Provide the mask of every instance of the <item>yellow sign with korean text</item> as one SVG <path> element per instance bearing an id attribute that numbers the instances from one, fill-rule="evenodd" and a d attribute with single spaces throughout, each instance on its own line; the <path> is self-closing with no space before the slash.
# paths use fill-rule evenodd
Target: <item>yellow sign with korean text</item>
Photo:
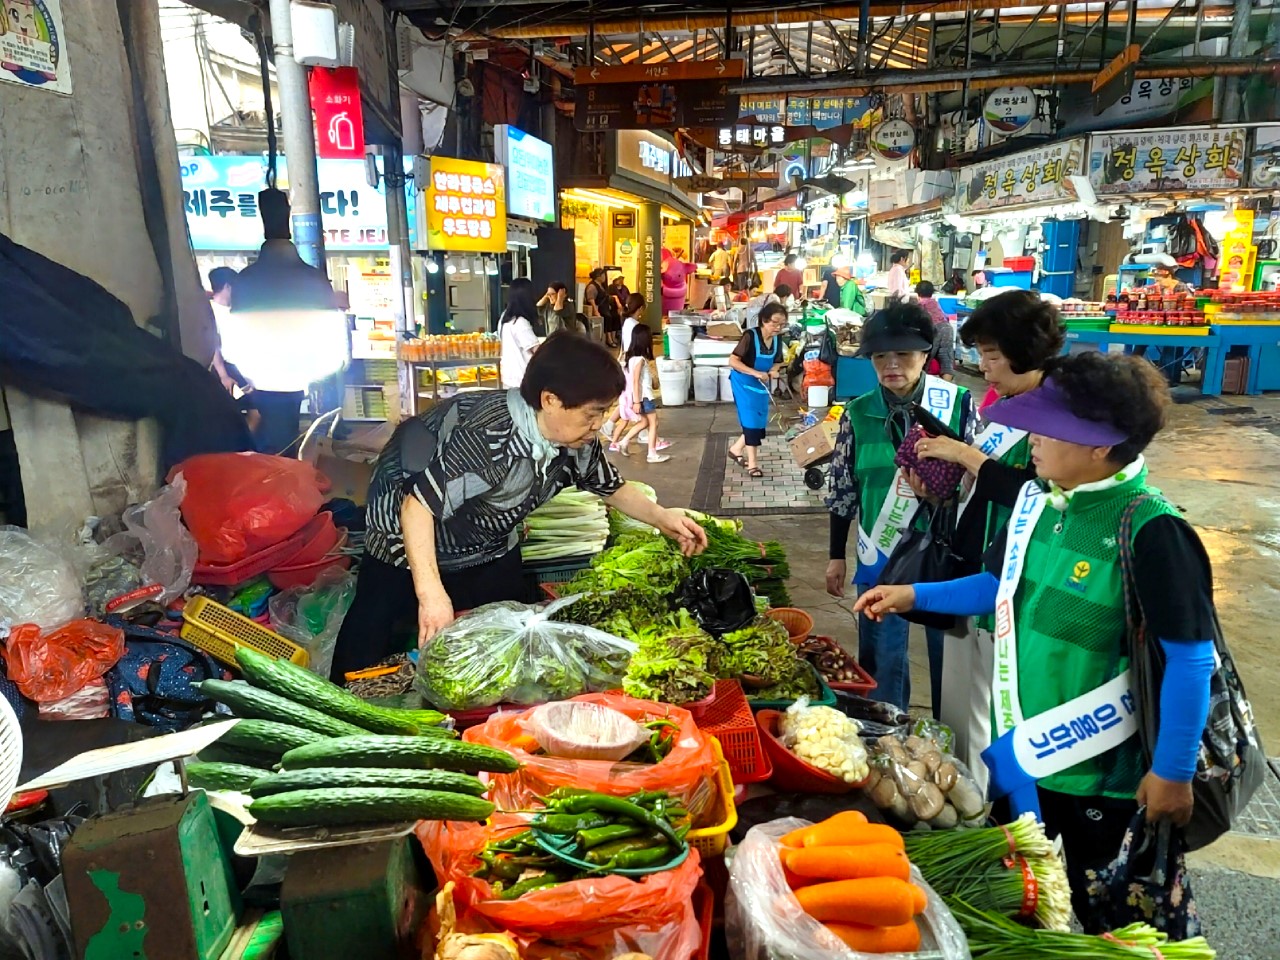
<path id="1" fill-rule="evenodd" d="M 430 182 L 426 191 L 427 249 L 454 252 L 499 253 L 507 250 L 506 192 L 503 166 L 448 157 L 432 156 L 430 163 Z"/>

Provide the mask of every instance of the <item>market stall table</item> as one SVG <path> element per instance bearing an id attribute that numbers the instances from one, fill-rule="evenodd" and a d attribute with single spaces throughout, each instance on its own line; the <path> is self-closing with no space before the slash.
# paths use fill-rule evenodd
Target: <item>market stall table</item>
<path id="1" fill-rule="evenodd" d="M 1164 334 L 1155 332 L 1138 334 L 1130 333 L 1117 333 L 1106 330 L 1067 330 L 1064 354 L 1075 344 L 1094 344 L 1104 353 L 1110 345 L 1203 348 L 1206 353 L 1204 378 L 1201 385 L 1201 392 L 1208 397 L 1221 394 L 1225 359 L 1227 355 L 1226 347 L 1243 341 L 1234 338 L 1227 342 L 1215 328 L 1208 334 Z"/>

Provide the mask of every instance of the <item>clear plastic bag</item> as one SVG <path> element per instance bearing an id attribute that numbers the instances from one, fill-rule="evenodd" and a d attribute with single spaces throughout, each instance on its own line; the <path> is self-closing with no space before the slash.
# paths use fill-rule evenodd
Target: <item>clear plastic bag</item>
<path id="1" fill-rule="evenodd" d="M 811 825 L 810 821 L 791 817 L 754 826 L 733 853 L 726 905 L 726 933 L 734 960 L 917 960 L 970 960 L 966 937 L 948 908 L 912 866 L 912 882 L 926 891 L 929 903 L 924 913 L 916 918 L 921 934 L 921 951 L 909 954 L 868 954 L 853 950 L 805 912 L 787 884 L 779 854 L 781 837 L 794 830 Z"/>
<path id="2" fill-rule="evenodd" d="M 36 624 L 22 624 L 13 629 L 5 644 L 5 659 L 9 678 L 16 684 L 26 698 L 40 702 L 64 700 L 105 673 L 124 655 L 125 638 L 122 630 L 94 620 L 75 620 L 44 634 Z"/>
<path id="3" fill-rule="evenodd" d="M 621 761 L 649 739 L 649 731 L 621 712 L 599 704 L 569 701 L 545 704 L 534 709 L 522 725 L 548 755 L 568 759 Z"/>
<path id="4" fill-rule="evenodd" d="M 108 685 L 100 678 L 89 682 L 78 691 L 60 700 L 38 703 L 38 712 L 41 719 L 55 721 L 96 719 L 110 717 L 111 700 Z"/>
<path id="5" fill-rule="evenodd" d="M 198 544 L 182 522 L 181 507 L 188 486 L 181 471 L 148 502 L 128 507 L 121 516 L 126 530 L 107 539 L 103 544 L 104 551 L 111 556 L 124 556 L 141 548 L 142 558 L 140 569 L 144 584 L 158 584 L 164 589 L 159 598 L 160 602 L 168 602 L 180 596 L 190 584 L 198 553 Z"/>
<path id="6" fill-rule="evenodd" d="M 322 571 L 310 587 L 294 587 L 273 596 L 268 603 L 271 625 L 276 632 L 305 648 L 309 653 L 308 670 L 328 679 L 339 630 L 355 596 L 356 576 L 343 569 L 329 568 Z"/>
<path id="7" fill-rule="evenodd" d="M 619 687 L 636 644 L 592 627 L 551 620 L 553 613 L 571 604 L 575 598 L 565 598 L 542 607 L 509 602 L 486 604 L 459 618 L 429 641 L 419 658 L 416 686 L 429 703 L 441 710 L 463 710 L 505 703 L 531 705 Z"/>
<path id="8" fill-rule="evenodd" d="M 16 624 L 34 624 L 48 630 L 84 615 L 83 583 L 70 557 L 57 550 L 34 539 L 21 527 L 0 527 L 0 628 Z"/>
<path id="9" fill-rule="evenodd" d="M 933 829 L 950 829 L 984 824 L 988 810 L 983 792 L 965 765 L 945 750 L 941 744 L 950 743 L 950 730 L 931 721 L 928 726 L 915 728 L 933 736 L 882 736 L 870 746 L 870 778 L 862 789 L 872 801 L 894 824 L 907 829 L 923 822 Z"/>
<path id="10" fill-rule="evenodd" d="M 834 708 L 825 706 L 811 706 L 807 697 L 802 697 L 789 707 L 780 720 L 780 730 L 785 746 L 810 765 L 852 784 L 861 783 L 868 775 L 867 753 L 861 737 L 859 724 Z"/>

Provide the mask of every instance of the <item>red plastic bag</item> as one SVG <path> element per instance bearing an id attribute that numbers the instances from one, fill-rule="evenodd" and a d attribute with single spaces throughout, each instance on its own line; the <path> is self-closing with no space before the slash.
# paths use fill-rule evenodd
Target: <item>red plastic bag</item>
<path id="1" fill-rule="evenodd" d="M 26 698 L 40 702 L 58 701 L 71 696 L 115 665 L 124 652 L 125 640 L 123 631 L 94 620 L 74 620 L 43 635 L 36 624 L 23 624 L 13 628 L 4 648 L 8 675 Z"/>
<path id="2" fill-rule="evenodd" d="M 632 878 L 613 875 L 573 881 L 507 901 L 494 899 L 490 884 L 471 875 L 482 866 L 477 854 L 487 843 L 527 828 L 528 819 L 499 813 L 487 824 L 422 821 L 416 831 L 441 886 L 453 880 L 459 931 L 472 933 L 507 931 L 518 939 L 527 958 L 557 958 L 561 960 L 606 960 L 623 952 L 643 952 L 657 960 L 689 960 L 700 946 L 701 933 L 691 900 L 702 875 L 698 851 L 692 848 L 686 861 L 673 870 Z"/>
<path id="3" fill-rule="evenodd" d="M 330 483 L 310 463 L 258 453 L 221 453 L 198 455 L 179 464 L 170 470 L 169 482 L 181 472 L 188 487 L 181 506 L 183 519 L 199 546 L 199 558 L 202 563 L 231 564 L 275 544 L 297 532 L 318 512 Z"/>
<path id="4" fill-rule="evenodd" d="M 621 797 L 643 791 L 664 790 L 681 799 L 700 827 L 699 817 L 716 809 L 717 767 L 712 745 L 688 711 L 671 705 L 645 701 L 618 694 L 586 694 L 569 701 L 599 704 L 618 711 L 642 724 L 653 719 L 668 719 L 679 725 L 671 751 L 661 763 L 653 764 L 569 759 L 528 753 L 538 747 L 528 731 L 527 722 L 537 708 L 518 712 L 502 712 L 463 733 L 464 740 L 508 749 L 523 765 L 516 773 L 490 776 L 490 799 L 501 809 L 525 809 L 537 798 L 561 786 L 591 790 Z"/>

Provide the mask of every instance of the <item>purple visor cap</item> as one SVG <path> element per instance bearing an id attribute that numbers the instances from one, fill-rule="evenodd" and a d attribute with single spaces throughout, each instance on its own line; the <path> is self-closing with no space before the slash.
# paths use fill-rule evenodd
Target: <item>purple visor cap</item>
<path id="1" fill-rule="evenodd" d="M 982 414 L 987 420 L 1060 441 L 1091 447 L 1107 447 L 1119 444 L 1128 439 L 1127 435 L 1109 422 L 1081 418 L 1071 412 L 1064 396 L 1051 379 L 1046 379 L 1038 389 L 990 405 Z"/>

